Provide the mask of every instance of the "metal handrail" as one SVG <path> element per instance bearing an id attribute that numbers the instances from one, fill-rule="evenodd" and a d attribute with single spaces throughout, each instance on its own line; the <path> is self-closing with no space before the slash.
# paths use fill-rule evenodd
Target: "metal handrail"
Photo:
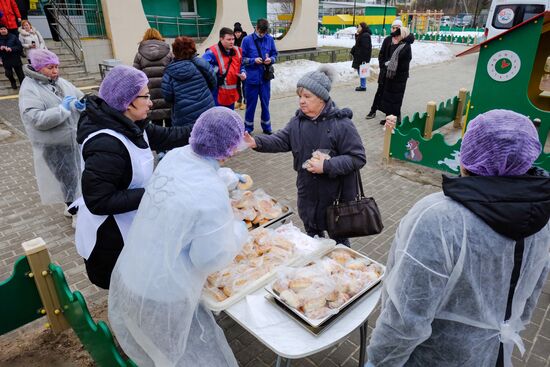
<path id="1" fill-rule="evenodd" d="M 79 63 L 83 62 L 84 58 L 83 50 L 80 38 L 81 37 L 80 33 L 72 23 L 66 11 L 65 7 L 60 6 L 56 1 L 50 1 L 48 5 L 51 5 L 52 9 L 52 15 L 56 21 L 52 25 L 57 27 L 57 31 L 61 42 L 65 45 L 74 56 Z"/>
<path id="2" fill-rule="evenodd" d="M 201 36 L 201 32 L 200 27 L 207 26 L 213 27 L 214 21 L 209 18 L 205 18 L 198 16 L 177 17 L 171 16 L 163 16 L 146 14 L 146 18 L 149 23 L 151 27 L 158 29 L 162 34 L 161 26 L 169 26 L 176 27 L 177 31 L 177 35 L 186 35 L 185 31 L 185 27 L 194 27 L 196 32 L 196 37 L 200 39 L 205 38 L 210 34 L 210 29 Z M 191 23 L 189 22 L 190 20 L 195 22 Z"/>

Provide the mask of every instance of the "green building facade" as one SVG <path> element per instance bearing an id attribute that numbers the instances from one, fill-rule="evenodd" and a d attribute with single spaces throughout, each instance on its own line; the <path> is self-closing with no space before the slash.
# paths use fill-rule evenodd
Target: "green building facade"
<path id="1" fill-rule="evenodd" d="M 209 35 L 213 27 L 216 16 L 217 1 L 225 1 L 230 3 L 231 0 L 142 0 L 142 3 L 146 17 L 151 27 L 157 28 L 164 37 L 175 37 L 181 35 L 192 37 L 204 38 Z M 267 14 L 267 0 L 248 0 L 248 8 L 251 20 L 253 23 L 260 18 L 266 18 Z M 247 19 L 242 19 L 241 23 L 246 23 Z M 233 23 L 226 26 L 232 27 Z"/>

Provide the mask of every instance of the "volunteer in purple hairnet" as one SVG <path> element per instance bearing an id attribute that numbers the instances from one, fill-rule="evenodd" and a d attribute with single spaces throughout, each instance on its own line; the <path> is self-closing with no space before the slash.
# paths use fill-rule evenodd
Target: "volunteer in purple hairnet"
<path id="1" fill-rule="evenodd" d="M 226 185 L 217 173 L 222 163 L 234 155 L 242 144 L 244 127 L 241 117 L 235 112 L 224 107 L 215 107 L 202 113 L 191 131 L 190 145 L 170 151 L 159 164 L 147 186 L 126 243 L 112 274 L 109 297 L 109 321 L 124 352 L 140 367 L 157 366 L 173 366 L 216 367 L 237 366 L 237 362 L 221 330 L 208 310 L 199 302 L 204 284 L 208 275 L 227 266 L 241 249 L 247 236 L 246 225 L 234 218 Z"/>
<path id="2" fill-rule="evenodd" d="M 401 221 L 389 254 L 386 279 L 384 283 L 381 311 L 368 348 L 368 367 L 424 366 L 473 367 L 512 366 L 511 357 L 514 347 L 523 355 L 525 348 L 519 333 L 528 325 L 549 272 L 550 230 L 550 178 L 533 170 L 532 165 L 542 151 L 536 128 L 527 117 L 508 110 L 493 110 L 478 116 L 469 123 L 460 151 L 462 177 L 443 177 L 442 192 L 430 195 L 419 201 Z"/>
<path id="3" fill-rule="evenodd" d="M 127 239 L 127 235 L 153 170 L 154 162 L 152 150 L 165 150 L 183 146 L 188 143 L 191 127 L 177 127 L 165 128 L 152 124 L 147 116 L 152 104 L 148 87 L 148 79 L 143 72 L 132 67 L 121 65 L 110 70 L 101 84 L 98 96 L 91 96 L 87 99 L 86 110 L 79 122 L 75 140 L 80 146 L 84 164 L 81 181 L 82 195 L 75 203 L 79 210 L 76 226 L 75 240 L 78 253 L 84 258 L 87 273 L 91 282 L 101 288 L 108 288 L 112 270 Z"/>

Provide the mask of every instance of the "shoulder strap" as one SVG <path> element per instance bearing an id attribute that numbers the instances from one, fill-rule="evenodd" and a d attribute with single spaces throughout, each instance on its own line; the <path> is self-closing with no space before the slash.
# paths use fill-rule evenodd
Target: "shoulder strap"
<path id="1" fill-rule="evenodd" d="M 364 198 L 365 198 L 360 171 L 359 169 L 358 169 L 354 171 L 356 180 L 357 190 L 356 200 L 360 200 Z M 341 199 L 343 190 L 343 177 L 341 177 L 339 181 L 339 186 L 338 195 L 335 201 L 335 205 L 339 203 Z"/>

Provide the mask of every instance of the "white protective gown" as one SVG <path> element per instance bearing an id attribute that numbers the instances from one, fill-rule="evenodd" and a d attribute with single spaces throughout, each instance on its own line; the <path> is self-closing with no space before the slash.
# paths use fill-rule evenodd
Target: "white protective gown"
<path id="1" fill-rule="evenodd" d="M 514 261 L 514 241 L 497 233 L 477 216 L 465 207 L 440 193 L 435 193 L 419 201 L 402 220 L 396 234 L 388 260 L 388 274 L 384 284 L 382 311 L 377 321 L 368 349 L 369 366 L 382 367 L 417 366 L 430 366 L 495 367 L 500 343 L 504 344 L 504 364 L 510 366 L 512 349 L 516 346 L 523 352 L 523 345 L 519 333 L 529 321 L 549 270 L 550 227 L 548 223 L 537 233 L 525 239 L 522 266 L 513 299 L 510 319 L 504 324 L 506 303 Z"/>
<path id="2" fill-rule="evenodd" d="M 76 139 L 77 124 L 81 113 L 77 111 L 68 111 L 59 105 L 65 96 L 73 96 L 80 99 L 85 95 L 68 81 L 59 77 L 55 83 L 50 82 L 45 76 L 32 70 L 27 65 L 23 68 L 26 76 L 21 86 L 19 96 L 19 106 L 21 118 L 33 149 L 34 166 L 41 200 L 43 204 L 74 202 L 80 195 L 80 152 Z"/>
<path id="3" fill-rule="evenodd" d="M 221 330 L 217 325 L 211 313 L 198 303 L 207 275 L 229 264 L 242 247 L 247 236 L 247 231 L 243 222 L 234 219 L 226 186 L 217 173 L 219 166 L 216 161 L 203 158 L 195 154 L 188 145 L 171 151 L 167 154 L 156 169 L 146 189 L 123 250 L 112 273 L 109 296 L 109 321 L 122 348 L 139 367 L 155 366 L 159 367 L 180 366 L 209 367 L 237 366 L 237 362 Z"/>

